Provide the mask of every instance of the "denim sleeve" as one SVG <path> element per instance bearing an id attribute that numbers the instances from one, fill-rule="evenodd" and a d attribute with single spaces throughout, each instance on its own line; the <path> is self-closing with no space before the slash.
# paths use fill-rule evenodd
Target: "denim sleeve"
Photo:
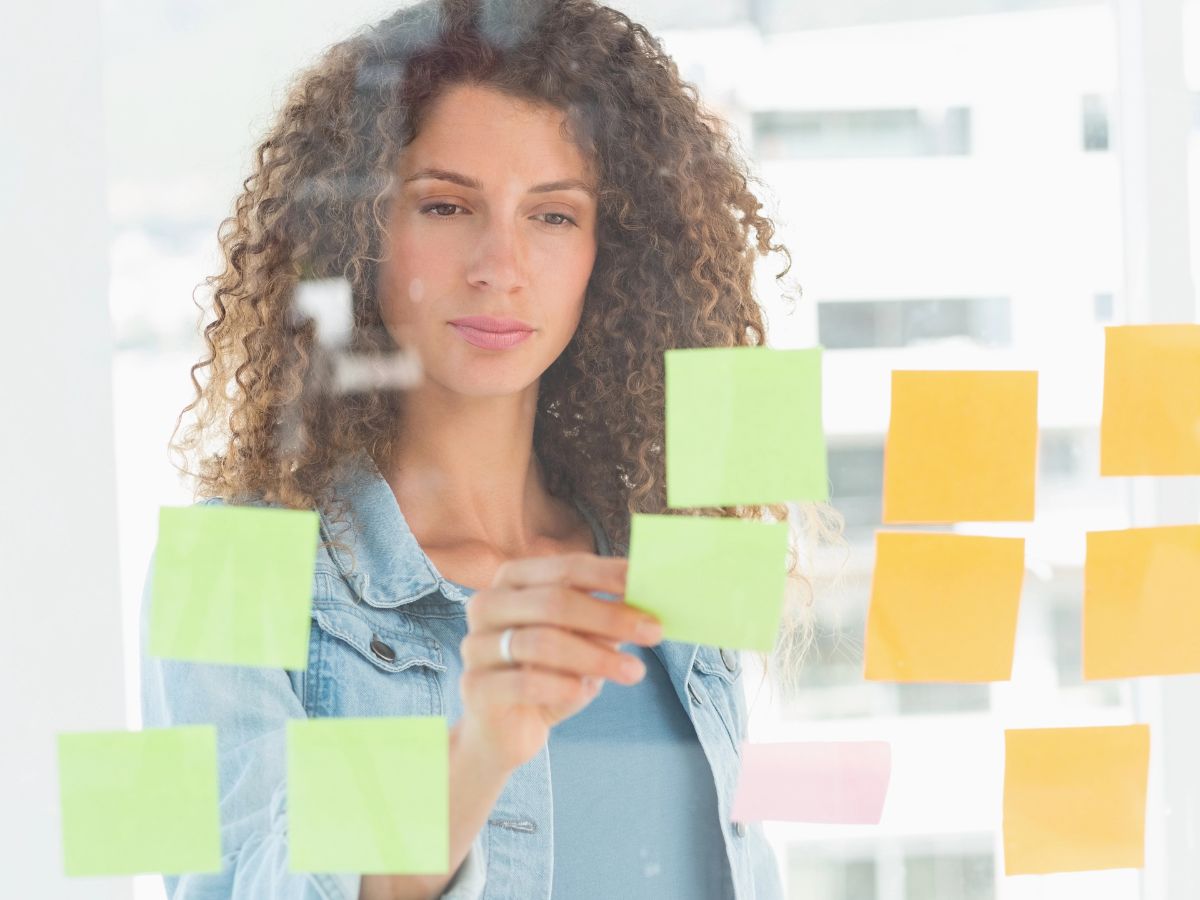
<path id="1" fill-rule="evenodd" d="M 167 660 L 150 656 L 147 650 L 150 596 L 153 570 L 152 558 L 142 597 L 140 646 L 143 720 L 146 728 L 199 724 L 216 725 L 222 858 L 220 872 L 163 876 L 169 900 L 358 900 L 361 878 L 358 874 L 299 874 L 288 871 L 286 801 L 286 721 L 307 716 L 292 674 L 285 670 Z M 474 900 L 482 896 L 485 875 L 479 840 L 442 896 L 448 900 Z"/>
<path id="2" fill-rule="evenodd" d="M 783 900 L 784 894 L 777 860 L 772 848 L 765 835 L 761 823 L 753 823 L 748 826 L 747 839 L 750 843 L 751 869 L 753 874 L 754 896 L 757 900 Z"/>
<path id="3" fill-rule="evenodd" d="M 778 860 L 760 822 L 753 822 L 748 825 L 747 837 L 755 900 L 783 900 L 784 892 Z M 745 741 L 748 732 L 749 718 L 744 680 L 739 676 L 739 688 L 734 693 L 739 741 Z"/>

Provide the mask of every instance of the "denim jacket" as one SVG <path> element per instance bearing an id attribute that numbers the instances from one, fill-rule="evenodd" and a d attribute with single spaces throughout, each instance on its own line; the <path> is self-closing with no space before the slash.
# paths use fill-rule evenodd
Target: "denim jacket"
<path id="1" fill-rule="evenodd" d="M 409 530 L 390 487 L 369 461 L 340 483 L 358 527 L 352 532 L 321 517 L 323 542 L 335 536 L 347 549 L 322 546 L 315 566 L 308 666 L 301 672 L 151 658 L 146 649 L 151 577 L 147 577 L 142 610 L 143 715 L 146 728 L 208 723 L 217 727 L 222 859 L 221 872 L 165 877 L 171 900 L 358 900 L 360 875 L 291 873 L 287 866 L 285 721 L 299 717 L 438 715 L 453 723 L 463 711 L 457 685 L 463 668 L 458 648 L 466 632 L 464 591 L 440 575 Z M 665 641 L 655 648 L 695 729 L 712 771 L 736 899 L 782 897 L 775 860 L 759 827 L 731 824 L 730 811 L 747 719 L 738 655 L 711 647 Z M 456 900 L 550 900 L 553 856 L 553 792 L 547 749 L 512 773 L 485 826 L 442 896 Z M 608 549 L 594 518 L 585 510 L 604 553 Z"/>

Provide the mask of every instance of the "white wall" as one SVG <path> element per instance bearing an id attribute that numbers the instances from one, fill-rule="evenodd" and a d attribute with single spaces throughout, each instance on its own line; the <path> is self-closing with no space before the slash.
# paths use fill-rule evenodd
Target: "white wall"
<path id="1" fill-rule="evenodd" d="M 0 79 L 5 137 L 0 143 L 0 257 L 3 263 L 3 347 L 0 353 L 0 497 L 0 554 L 3 620 L 0 626 L 0 679 L 5 684 L 6 716 L 0 774 L 0 855 L 4 896 L 18 898 L 129 898 L 129 879 L 68 879 L 62 874 L 55 739 L 56 732 L 124 727 L 121 630 L 118 584 L 111 388 L 111 341 L 107 301 L 107 234 L 101 109 L 99 4 L 94 0 L 74 0 L 65 4 L 8 4 L 0 40 Z"/>

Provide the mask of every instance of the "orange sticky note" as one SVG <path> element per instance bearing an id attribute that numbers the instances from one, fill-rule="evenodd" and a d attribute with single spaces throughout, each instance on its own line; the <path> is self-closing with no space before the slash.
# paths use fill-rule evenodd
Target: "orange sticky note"
<path id="1" fill-rule="evenodd" d="M 1200 579 L 1200 526 L 1190 525 L 1093 532 L 1087 534 L 1083 620 L 1083 666 L 1085 679 L 1122 678 L 1140 676 L 1200 673 L 1200 597 L 1196 594 Z"/>
<path id="2" fill-rule="evenodd" d="M 1100 475 L 1200 475 L 1200 324 L 1115 326 L 1106 328 L 1104 392 L 1101 426 Z"/>
<path id="3" fill-rule="evenodd" d="M 1003 822 L 1006 875 L 1011 875 L 1142 867 L 1144 859 L 1144 832 L 1150 737 L 1148 725 L 1007 730 Z"/>
<path id="4" fill-rule="evenodd" d="M 1010 679 L 1019 604 L 1024 572 L 1024 539 L 880 531 L 876 536 L 876 556 L 865 640 L 865 679 L 902 682 L 984 682 Z"/>
<path id="5" fill-rule="evenodd" d="M 1029 521 L 1033 520 L 1037 445 L 1037 372 L 1028 371 L 894 371 L 892 379 L 891 416 L 886 443 L 882 522 L 887 523 L 924 523 L 970 521 Z"/>

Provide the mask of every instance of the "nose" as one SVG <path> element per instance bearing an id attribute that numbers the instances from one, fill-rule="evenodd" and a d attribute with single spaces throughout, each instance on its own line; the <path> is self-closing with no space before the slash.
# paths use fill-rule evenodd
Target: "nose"
<path id="1" fill-rule="evenodd" d="M 478 239 L 468 270 L 468 279 L 473 286 L 490 289 L 505 294 L 526 286 L 525 249 L 517 224 L 504 217 L 489 217 L 478 235 Z"/>

